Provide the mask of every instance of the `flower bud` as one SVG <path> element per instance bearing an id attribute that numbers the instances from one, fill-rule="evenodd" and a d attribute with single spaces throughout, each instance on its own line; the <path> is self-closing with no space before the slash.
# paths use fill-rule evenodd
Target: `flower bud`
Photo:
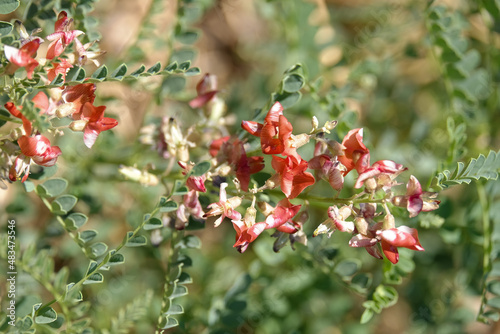
<path id="1" fill-rule="evenodd" d="M 313 116 L 311 122 L 312 127 L 312 131 L 310 132 L 313 132 L 318 129 L 319 123 L 319 122 L 316 116 Z"/>
<path id="2" fill-rule="evenodd" d="M 329 121 L 325 123 L 324 128 L 327 130 L 331 130 L 335 128 L 338 122 L 336 121 Z"/>
<path id="3" fill-rule="evenodd" d="M 87 121 L 83 120 L 78 120 L 70 123 L 69 127 L 72 131 L 79 132 L 83 131 L 86 125 L 87 125 Z"/>
<path id="4" fill-rule="evenodd" d="M 74 104 L 71 102 L 67 103 L 65 103 L 60 106 L 56 109 L 55 113 L 58 118 L 62 118 L 73 114 L 76 110 Z"/>
<path id="5" fill-rule="evenodd" d="M 254 225 L 255 224 L 256 216 L 257 212 L 255 208 L 251 206 L 252 207 L 247 208 L 244 218 L 244 222 L 247 227 L 250 227 Z"/>
<path id="6" fill-rule="evenodd" d="M 367 192 L 372 193 L 377 189 L 377 181 L 374 179 L 376 178 L 370 178 L 364 182 L 365 188 Z"/>
<path id="7" fill-rule="evenodd" d="M 393 215 L 391 214 L 387 214 L 384 218 L 383 224 L 382 227 L 383 230 L 387 230 L 390 229 L 395 228 L 395 220 Z"/>
<path id="8" fill-rule="evenodd" d="M 266 202 L 258 202 L 257 205 L 259 209 L 263 214 L 263 215 L 267 217 L 273 213 L 275 208 L 268 203 Z"/>
<path id="9" fill-rule="evenodd" d="M 365 236 L 368 235 L 368 229 L 369 225 L 367 221 L 362 217 L 356 217 L 354 221 L 355 225 L 357 230 L 360 234 Z"/>
<path id="10" fill-rule="evenodd" d="M 291 135 L 292 141 L 293 142 L 292 147 L 298 148 L 308 143 L 311 136 L 305 133 L 301 133 L 303 134 L 295 135 Z"/>

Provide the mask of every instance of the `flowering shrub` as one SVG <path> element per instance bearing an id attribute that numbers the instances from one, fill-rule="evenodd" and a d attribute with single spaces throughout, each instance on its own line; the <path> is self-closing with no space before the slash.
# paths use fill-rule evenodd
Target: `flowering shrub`
<path id="1" fill-rule="evenodd" d="M 0 0 L 0 13 L 7 15 L 0 23 L 2 91 L 0 97 L 0 183 L 5 193 L 7 233 L 1 233 L 1 255 L 10 284 L 6 311 L 2 311 L 0 330 L 8 332 L 74 333 L 109 332 L 301 332 L 308 333 L 394 331 L 464 331 L 475 319 L 485 323 L 500 319 L 496 205 L 498 197 L 499 133 L 494 124 L 498 117 L 497 79 L 491 73 L 498 69 L 495 25 L 500 18 L 500 10 L 494 1 L 451 9 L 432 2 L 417 5 L 420 14 L 409 21 L 418 31 L 418 38 L 396 35 L 397 43 L 377 30 L 393 33 L 408 26 L 395 18 L 409 16 L 413 6 L 387 4 L 384 12 L 371 7 L 359 10 L 375 17 L 375 21 L 361 22 L 368 30 L 353 29 L 342 13 L 354 10 L 335 1 L 291 2 L 251 1 L 252 6 L 208 1 L 177 1 L 175 8 L 163 8 L 163 1 L 151 0 L 142 18 L 132 9 L 132 21 L 146 23 L 137 27 L 137 38 L 117 52 L 99 31 L 98 19 L 116 25 L 105 5 L 95 7 L 94 0 L 21 2 Z M 209 44 L 211 34 L 228 43 L 230 54 L 213 61 Z M 223 33 L 230 31 L 256 46 L 251 51 Z M 234 27 L 240 24 L 257 36 L 249 37 Z M 472 27 L 470 37 L 461 33 L 467 21 Z M 167 28 L 155 16 L 169 14 Z M 470 309 L 467 297 L 476 299 L 479 308 Z M 377 40 L 383 42 L 390 56 L 380 51 Z M 228 21 L 212 23 L 216 15 L 223 15 Z M 124 42 L 123 30 L 115 40 Z"/>

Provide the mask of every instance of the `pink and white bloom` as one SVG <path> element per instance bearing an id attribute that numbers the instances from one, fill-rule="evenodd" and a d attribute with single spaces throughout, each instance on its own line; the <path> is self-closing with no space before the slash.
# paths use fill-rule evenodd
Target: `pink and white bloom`
<path id="1" fill-rule="evenodd" d="M 370 167 L 366 169 L 361 173 L 359 175 L 355 184 L 354 188 L 361 188 L 366 180 L 373 178 L 378 178 L 382 176 L 389 176 L 389 180 L 381 179 L 381 183 L 380 187 L 385 187 L 391 185 L 387 183 L 389 183 L 401 173 L 407 169 L 402 165 L 390 160 L 381 160 L 376 162 Z M 377 183 L 377 189 L 379 186 L 377 181 Z"/>
<path id="2" fill-rule="evenodd" d="M 191 190 L 193 190 L 201 192 L 206 192 L 206 188 L 204 184 L 206 180 L 206 175 L 201 175 L 203 176 L 189 176 L 186 182 L 186 186 Z M 193 166 L 192 164 L 188 164 L 184 162 L 180 161 L 179 160 L 178 165 L 183 169 L 182 173 L 183 175 L 187 175 L 191 170 Z"/>
<path id="3" fill-rule="evenodd" d="M 234 221 L 241 220 L 241 214 L 235 209 L 241 205 L 242 201 L 241 197 L 236 197 L 227 198 L 226 189 L 228 185 L 227 183 L 222 183 L 220 186 L 220 198 L 219 202 L 213 203 L 208 206 L 209 211 L 202 216 L 205 218 L 215 216 L 219 216 L 214 223 L 215 227 L 219 226 L 226 217 Z"/>
<path id="4" fill-rule="evenodd" d="M 409 213 L 410 213 L 409 217 L 411 218 L 416 216 L 422 211 L 426 212 L 435 210 L 439 207 L 440 201 L 435 199 L 437 197 L 437 193 L 423 191 L 419 182 L 412 174 L 407 184 L 407 190 L 406 195 L 402 196 L 397 196 L 393 197 L 392 202 L 395 206 L 406 207 Z"/>
<path id="5" fill-rule="evenodd" d="M 416 229 L 405 226 L 399 226 L 401 227 L 377 231 L 377 235 L 380 239 L 381 244 L 382 248 L 384 254 L 388 260 L 395 264 L 399 261 L 399 255 L 397 247 L 402 247 L 418 251 L 424 251 L 424 249 L 421 245 L 418 238 L 418 233 Z"/>
<path id="6" fill-rule="evenodd" d="M 74 40 L 77 46 L 77 50 L 83 50 L 79 52 L 84 52 L 83 47 L 81 43 L 76 37 L 80 35 L 84 34 L 84 32 L 79 30 L 72 30 L 70 29 L 73 22 L 73 19 L 68 18 L 66 11 L 61 11 L 58 16 L 58 19 L 55 24 L 55 32 L 51 34 L 46 37 L 51 42 L 48 47 L 46 58 L 51 59 L 57 57 L 63 53 L 65 48 Z"/>
<path id="7" fill-rule="evenodd" d="M 39 62 L 33 58 L 35 56 L 38 49 L 41 43 L 39 39 L 34 39 L 21 47 L 20 49 L 7 45 L 4 46 L 4 52 L 7 59 L 10 62 L 7 69 L 6 74 L 13 74 L 17 69 L 21 67 L 25 67 L 27 74 L 28 79 L 32 79 L 34 70 L 39 64 Z"/>

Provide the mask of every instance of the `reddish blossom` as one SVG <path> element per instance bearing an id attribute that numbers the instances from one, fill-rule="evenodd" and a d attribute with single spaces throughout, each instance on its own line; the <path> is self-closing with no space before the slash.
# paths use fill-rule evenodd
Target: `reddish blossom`
<path id="1" fill-rule="evenodd" d="M 206 188 L 204 184 L 204 183 L 206 179 L 206 175 L 201 175 L 203 176 L 189 176 L 186 182 L 186 186 L 191 190 L 193 190 L 201 192 L 206 192 Z M 191 170 L 193 166 L 181 161 L 177 162 L 182 169 L 183 169 L 182 173 L 183 175 L 187 175 Z"/>
<path id="2" fill-rule="evenodd" d="M 340 165 L 336 158 L 333 158 L 326 154 L 321 154 L 309 160 L 308 165 L 309 168 L 317 171 L 317 177 L 324 179 L 330 184 L 333 189 L 339 191 L 343 188 L 344 178 L 342 174 L 342 170 L 340 169 Z"/>
<path id="3" fill-rule="evenodd" d="M 291 124 L 283 114 L 283 106 L 277 101 L 271 108 L 266 116 L 263 124 L 251 121 L 242 121 L 242 128 L 244 129 L 252 135 L 260 137 L 261 141 L 261 149 L 264 154 L 281 154 L 287 156 L 294 156 L 297 160 L 301 159 L 295 149 L 303 143 L 291 134 L 293 129 Z M 305 144 L 308 139 L 308 135 L 303 139 Z"/>
<path id="4" fill-rule="evenodd" d="M 35 163 L 39 165 L 48 167 L 53 166 L 56 162 L 57 158 L 62 152 L 58 146 L 51 146 L 49 139 L 42 135 L 37 135 L 33 137 L 22 136 L 18 139 L 18 143 L 22 153 L 27 157 L 30 157 Z"/>
<path id="5" fill-rule="evenodd" d="M 261 171 L 264 167 L 263 162 L 264 158 L 260 156 L 256 156 L 248 157 L 245 151 L 243 142 L 237 138 L 229 139 L 229 137 L 224 137 L 212 143 L 210 147 L 211 155 L 216 154 L 217 156 L 218 163 L 222 163 L 226 162 L 231 166 L 235 173 L 237 178 L 240 182 L 241 187 L 244 191 L 248 191 L 248 188 L 250 180 L 250 175 Z"/>
<path id="6" fill-rule="evenodd" d="M 207 104 L 211 100 L 213 99 L 218 92 L 217 87 L 217 79 L 215 75 L 211 75 L 207 73 L 203 77 L 199 82 L 196 87 L 197 93 L 198 96 L 189 102 L 189 105 L 193 108 L 200 108 Z"/>
<path id="7" fill-rule="evenodd" d="M 274 170 L 276 170 L 279 176 L 279 182 L 281 189 L 286 196 L 291 199 L 296 197 L 307 187 L 315 183 L 314 175 L 305 171 L 308 167 L 307 161 L 303 160 L 298 160 L 293 156 L 287 156 L 285 159 L 277 156 L 273 156 L 272 161 L 272 166 Z"/>
<path id="8" fill-rule="evenodd" d="M 382 249 L 384 254 L 388 260 L 395 264 L 398 262 L 399 258 L 397 247 L 402 247 L 418 251 L 424 251 L 424 249 L 421 245 L 418 238 L 418 233 L 416 229 L 405 226 L 401 226 L 397 228 L 382 230 L 377 231 L 377 235 L 380 236 Z"/>
<path id="9" fill-rule="evenodd" d="M 104 131 L 108 130 L 118 125 L 118 121 L 112 118 L 103 117 L 106 107 L 102 106 L 97 107 L 88 102 L 84 104 L 82 111 L 82 120 L 86 120 L 87 122 L 84 128 L 84 142 L 87 147 L 90 148 L 93 146 L 99 134 Z"/>
<path id="10" fill-rule="evenodd" d="M 291 219 L 297 214 L 300 209 L 301 205 L 294 205 L 290 203 L 288 199 L 285 198 L 279 202 L 273 212 L 267 216 L 264 222 L 254 223 L 255 217 L 254 215 L 251 219 L 237 220 L 233 220 L 233 226 L 237 233 L 236 238 L 236 242 L 233 247 L 237 248 L 239 252 L 243 252 L 247 249 L 248 245 L 252 242 L 266 229 L 276 228 L 278 231 L 288 233 L 296 233 L 299 229 L 292 223 L 290 223 Z"/>
<path id="11" fill-rule="evenodd" d="M 25 130 L 26 135 L 31 135 L 32 130 L 32 126 L 30 121 L 21 113 L 19 109 L 22 109 L 22 107 L 17 108 L 12 102 L 7 102 L 4 106 L 13 116 L 22 120 L 24 130 Z"/>
<path id="12" fill-rule="evenodd" d="M 48 59 L 52 59 L 61 55 L 66 47 L 74 40 L 77 45 L 77 50 L 83 49 L 83 45 L 81 43 L 76 37 L 84 33 L 83 31 L 77 30 L 70 30 L 71 24 L 73 23 L 73 19 L 67 18 L 67 12 L 63 11 L 58 14 L 58 19 L 55 24 L 55 32 L 51 34 L 46 37 L 51 42 L 48 47 L 46 58 Z"/>
<path id="13" fill-rule="evenodd" d="M 86 102 L 93 103 L 95 99 L 95 92 L 96 88 L 95 84 L 89 83 L 80 84 L 73 86 L 67 87 L 62 93 L 62 98 L 65 103 L 71 103 L 73 107 L 72 119 L 77 120 L 82 119 L 83 107 Z"/>
<path id="14" fill-rule="evenodd" d="M 348 132 L 348 133 L 344 138 L 342 144 L 345 148 L 342 155 L 338 157 L 339 161 L 346 167 L 346 171 L 342 174 L 347 175 L 351 170 L 356 169 L 358 173 L 362 173 L 369 167 L 370 155 L 369 151 L 363 143 L 363 129 L 362 128 L 358 129 L 354 129 Z"/>
<path id="15" fill-rule="evenodd" d="M 37 60 L 33 59 L 41 43 L 39 39 L 35 39 L 23 45 L 19 50 L 11 46 L 7 45 L 4 46 L 5 57 L 9 60 L 10 64 L 8 65 L 7 74 L 13 74 L 17 69 L 21 67 L 25 67 L 27 74 L 28 79 L 32 79 L 34 70 L 39 64 Z"/>
<path id="16" fill-rule="evenodd" d="M 61 61 L 56 63 L 56 62 L 52 63 L 52 67 L 47 70 L 47 77 L 50 82 L 52 82 L 59 74 L 63 74 L 62 75 L 63 80 L 65 80 L 67 72 L 70 70 L 68 69 L 73 67 L 74 66 L 65 59 L 61 59 Z"/>
<path id="17" fill-rule="evenodd" d="M 378 177 L 382 175 L 390 176 L 391 181 L 392 180 L 405 170 L 408 170 L 403 165 L 395 163 L 394 161 L 388 160 L 381 160 L 376 162 L 370 167 L 366 169 L 361 173 L 360 173 L 356 182 L 354 188 L 360 188 L 366 180 L 371 178 Z"/>
<path id="18" fill-rule="evenodd" d="M 393 197 L 392 202 L 395 206 L 406 207 L 409 213 L 410 213 L 409 217 L 411 218 L 416 216 L 422 211 L 426 212 L 435 210 L 439 207 L 440 201 L 435 199 L 437 197 L 437 193 L 423 191 L 419 182 L 412 174 L 407 184 L 407 191 L 405 196 L 397 196 Z"/>

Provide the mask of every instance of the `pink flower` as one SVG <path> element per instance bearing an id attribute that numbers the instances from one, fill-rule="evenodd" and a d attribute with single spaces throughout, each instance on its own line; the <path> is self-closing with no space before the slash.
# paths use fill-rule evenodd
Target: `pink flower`
<path id="1" fill-rule="evenodd" d="M 31 121 L 30 121 L 21 113 L 19 109 L 23 109 L 21 105 L 18 109 L 12 102 L 7 102 L 4 106 L 13 116 L 22 120 L 24 130 L 25 130 L 26 135 L 31 135 L 32 129 Z"/>
<path id="2" fill-rule="evenodd" d="M 421 245 L 418 238 L 418 233 L 416 229 L 405 226 L 401 226 L 397 228 L 382 230 L 377 231 L 377 236 L 380 237 L 382 249 L 384 254 L 388 260 L 395 264 L 398 262 L 399 258 L 397 247 L 402 247 L 418 251 L 424 251 L 424 249 Z"/>
<path id="3" fill-rule="evenodd" d="M 217 79 L 215 75 L 211 75 L 207 73 L 203 77 L 197 85 L 196 88 L 198 96 L 189 102 L 190 108 L 200 108 L 207 104 L 211 100 L 213 99 L 218 92 L 217 87 Z"/>
<path id="4" fill-rule="evenodd" d="M 293 156 L 287 156 L 285 159 L 277 156 L 272 156 L 272 167 L 277 172 L 281 189 L 286 196 L 290 199 L 297 197 L 305 188 L 315 183 L 314 175 L 305 171 L 308 167 L 307 161 L 303 160 L 298 160 Z"/>
<path id="5" fill-rule="evenodd" d="M 18 143 L 22 153 L 27 157 L 30 157 L 35 163 L 39 165 L 48 167 L 53 166 L 56 162 L 57 158 L 62 152 L 58 146 L 51 146 L 49 139 L 41 135 L 37 135 L 33 137 L 22 136 L 18 139 Z"/>
<path id="6" fill-rule="evenodd" d="M 83 49 L 83 45 L 81 43 L 76 37 L 84 33 L 83 31 L 77 30 L 70 30 L 70 27 L 74 19 L 68 19 L 66 11 L 61 11 L 58 16 L 58 19 L 55 24 L 55 32 L 45 37 L 52 42 L 49 44 L 46 57 L 48 59 L 52 59 L 61 55 L 66 47 L 74 40 L 77 45 L 77 50 Z"/>
<path id="7" fill-rule="evenodd" d="M 19 50 L 11 46 L 7 45 L 4 46 L 5 57 L 9 60 L 10 64 L 8 65 L 7 74 L 13 74 L 17 69 L 21 67 L 25 67 L 27 74 L 28 79 L 32 79 L 34 70 L 39 64 L 37 60 L 33 59 L 33 57 L 36 53 L 40 45 L 40 39 L 35 39 L 23 45 Z"/>
<path id="8" fill-rule="evenodd" d="M 406 207 L 409 213 L 410 213 L 409 217 L 411 218 L 416 216 L 422 211 L 426 212 L 435 210 L 439 207 L 440 201 L 434 199 L 437 197 L 437 193 L 423 191 L 419 182 L 412 174 L 407 184 L 407 191 L 405 196 L 397 196 L 393 197 L 392 202 L 395 206 Z"/>
<path id="9" fill-rule="evenodd" d="M 378 177 L 382 175 L 389 176 L 391 180 L 392 180 L 401 173 L 408 169 L 401 165 L 389 160 L 381 160 L 376 162 L 370 167 L 366 169 L 361 173 L 360 173 L 356 182 L 354 188 L 360 188 L 366 180 L 371 178 Z M 384 185 L 386 184 L 384 181 Z"/>
<path id="10" fill-rule="evenodd" d="M 368 167 L 370 163 L 370 155 L 369 151 L 363 143 L 363 129 L 361 128 L 359 129 L 354 129 L 348 132 L 348 133 L 344 138 L 342 144 L 345 148 L 343 151 L 344 155 L 338 157 L 339 161 L 345 166 L 347 170 L 343 173 L 345 175 L 352 170 L 356 169 L 358 173 L 364 172 Z"/>
<path id="11" fill-rule="evenodd" d="M 189 176 L 186 182 L 186 186 L 191 190 L 193 190 L 201 192 L 206 192 L 206 188 L 204 184 L 204 183 L 206 179 L 206 175 L 201 175 L 203 176 Z M 183 170 L 182 173 L 183 175 L 187 175 L 191 170 L 193 166 L 181 161 L 179 161 L 178 164 Z"/>
<path id="12" fill-rule="evenodd" d="M 213 142 L 210 146 L 210 152 L 212 156 L 217 156 L 217 161 L 221 164 L 225 162 L 230 166 L 235 173 L 238 180 L 240 181 L 241 189 L 247 192 L 250 180 L 250 176 L 260 171 L 264 168 L 263 157 L 261 156 L 256 156 L 248 157 L 245 150 L 243 142 L 237 138 L 229 139 L 229 137 L 224 137 Z"/>
<path id="13" fill-rule="evenodd" d="M 70 70 L 68 69 L 73 67 L 74 66 L 65 59 L 61 59 L 61 61 L 52 63 L 52 68 L 48 69 L 47 72 L 47 77 L 50 82 L 51 82 L 59 75 L 57 74 L 62 74 L 63 81 L 64 80 L 65 80 L 67 72 Z"/>
<path id="14" fill-rule="evenodd" d="M 214 223 L 215 227 L 219 226 L 226 217 L 232 220 L 241 220 L 241 215 L 238 211 L 234 210 L 241 204 L 242 200 L 240 197 L 233 197 L 228 199 L 225 188 L 229 185 L 226 183 L 222 183 L 220 186 L 220 198 L 219 202 L 213 203 L 208 206 L 209 211 L 203 215 L 204 218 L 221 215 Z"/>
<path id="15" fill-rule="evenodd" d="M 329 207 L 328 212 L 328 218 L 321 224 L 317 227 L 313 234 L 314 237 L 320 234 L 328 233 L 329 237 L 336 230 L 343 232 L 353 233 L 355 227 L 353 222 L 345 220 L 352 214 L 352 205 L 343 205 L 340 209 L 335 205 Z"/>
<path id="16" fill-rule="evenodd" d="M 341 171 L 339 162 L 335 159 L 326 154 L 321 154 L 309 160 L 308 165 L 309 168 L 317 171 L 317 177 L 324 179 L 330 184 L 333 189 L 339 191 L 343 188 L 344 178 Z"/>
<path id="17" fill-rule="evenodd" d="M 78 120 L 82 119 L 83 107 L 87 102 L 92 104 L 95 99 L 95 92 L 96 88 L 95 84 L 90 83 L 80 84 L 74 86 L 66 87 L 62 93 L 62 98 L 65 103 L 72 105 L 73 112 L 71 113 L 74 120 Z"/>

